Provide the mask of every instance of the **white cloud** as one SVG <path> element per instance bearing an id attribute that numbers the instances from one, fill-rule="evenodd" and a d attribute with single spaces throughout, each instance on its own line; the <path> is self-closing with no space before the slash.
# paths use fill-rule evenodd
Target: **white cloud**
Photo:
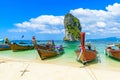
<path id="1" fill-rule="evenodd" d="M 90 32 L 86 32 L 87 36 L 88 35 L 92 34 Z"/>
<path id="2" fill-rule="evenodd" d="M 97 31 L 102 32 L 104 31 L 104 29 L 100 29 Z"/>
<path id="3" fill-rule="evenodd" d="M 82 26 L 82 30 L 88 33 L 88 32 L 92 34 L 88 34 L 91 35 L 89 36 L 93 38 L 96 37 L 102 37 L 103 35 L 107 37 L 108 35 L 108 34 L 112 36 L 118 36 L 120 35 L 116 33 L 120 33 L 120 9 L 119 11 L 120 7 L 120 4 L 119 3 L 115 3 L 112 5 L 108 5 L 106 8 L 106 10 L 96 10 L 86 9 L 80 8 L 73 10 L 70 11 L 70 13 L 71 13 L 78 18 L 79 18 L 80 21 Z M 115 33 L 117 34 L 112 34 Z M 95 36 L 92 36 L 93 35 Z"/>
<path id="4" fill-rule="evenodd" d="M 119 29 L 115 27 L 114 27 L 109 30 L 113 31 L 118 31 Z"/>
<path id="5" fill-rule="evenodd" d="M 72 10 L 70 10 L 70 14 L 71 13 L 80 20 L 82 26 L 82 30 L 88 33 L 86 34 L 89 35 L 91 37 L 102 37 L 103 35 L 107 37 L 108 35 L 115 36 L 119 36 L 119 34 L 117 34 L 117 32 L 120 33 L 120 4 L 118 3 L 114 3 L 113 5 L 109 5 L 106 7 L 104 8 L 107 10 L 98 10 L 86 9 L 80 8 Z M 39 33 L 46 34 L 44 33 L 53 34 L 59 34 L 64 32 L 64 24 L 63 26 L 64 15 L 62 16 L 46 15 L 42 15 L 36 18 L 32 18 L 28 21 L 25 21 L 21 23 L 16 23 L 15 26 L 22 31 L 18 31 L 21 32 L 22 32 L 23 29 L 23 33 L 24 32 L 25 32 L 24 30 L 29 31 L 27 30 L 33 31 L 37 33 Z M 8 30 L 12 32 L 12 31 L 16 32 L 15 31 L 14 29 L 10 30 Z M 114 33 L 116 34 L 113 34 Z"/>
<path id="6" fill-rule="evenodd" d="M 64 16 L 63 18 L 63 16 L 59 16 L 47 15 L 43 15 L 39 16 L 40 17 L 30 19 L 30 22 L 38 24 L 42 24 L 53 25 L 62 25 L 63 23 Z"/>
<path id="7" fill-rule="evenodd" d="M 64 16 L 60 16 L 46 15 L 42 15 L 36 18 L 32 18 L 28 21 L 27 21 L 20 23 L 15 24 L 15 26 L 18 26 L 16 27 L 20 29 L 24 29 L 23 31 L 23 33 L 25 29 L 26 31 L 28 30 L 33 31 L 38 33 L 42 33 L 55 34 L 61 33 L 64 27 L 63 26 L 63 22 Z M 12 32 L 16 32 L 12 29 L 8 31 Z"/>
<path id="8" fill-rule="evenodd" d="M 100 27 L 105 27 L 107 25 L 103 22 L 97 22 L 97 26 Z"/>
<path id="9" fill-rule="evenodd" d="M 48 29 L 44 30 L 37 33 L 46 33 L 53 34 L 57 34 L 64 33 L 64 32 L 63 28 L 62 30 L 57 29 L 55 30 L 48 30 L 50 29 L 46 30 Z"/>
<path id="10" fill-rule="evenodd" d="M 114 5 L 108 5 L 106 8 L 108 11 L 109 12 L 114 15 L 120 15 L 120 9 L 119 11 L 120 7 L 120 4 L 116 3 L 112 4 Z"/>
<path id="11" fill-rule="evenodd" d="M 27 30 L 23 29 L 11 29 L 7 31 L 12 32 L 18 32 L 16 33 L 21 32 L 27 32 Z"/>

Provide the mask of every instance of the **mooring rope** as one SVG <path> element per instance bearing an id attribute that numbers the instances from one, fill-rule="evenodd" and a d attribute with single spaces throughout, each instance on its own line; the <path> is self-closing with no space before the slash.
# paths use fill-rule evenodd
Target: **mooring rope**
<path id="1" fill-rule="evenodd" d="M 83 50 L 81 49 L 78 57 L 78 61 L 81 56 L 83 52 Z"/>
<path id="2" fill-rule="evenodd" d="M 94 73 L 93 72 L 90 68 L 85 67 L 86 73 L 87 71 L 90 76 L 91 76 L 92 80 L 98 80 Z"/>

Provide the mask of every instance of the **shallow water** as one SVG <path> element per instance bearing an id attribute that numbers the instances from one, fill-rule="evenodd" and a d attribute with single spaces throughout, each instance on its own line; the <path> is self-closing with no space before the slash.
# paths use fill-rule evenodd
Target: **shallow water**
<path id="1" fill-rule="evenodd" d="M 19 59 L 30 60 L 34 60 L 42 62 L 51 63 L 63 65 L 78 66 L 82 66 L 82 63 L 77 61 L 76 58 L 75 50 L 79 48 L 80 47 L 78 47 L 80 43 L 78 42 L 67 42 L 59 41 L 55 41 L 55 44 L 58 45 L 62 45 L 66 48 L 64 48 L 65 52 L 64 54 L 59 56 L 47 59 L 42 61 L 39 56 L 36 50 L 31 50 L 21 51 L 13 52 L 12 50 L 0 51 L 0 58 L 12 58 Z M 105 49 L 107 44 L 111 43 L 110 41 L 106 42 L 102 41 L 103 42 L 99 42 L 95 41 L 97 42 L 91 42 L 92 45 L 95 46 L 98 52 L 98 61 L 97 59 L 89 64 L 97 66 L 108 67 L 119 68 L 120 66 L 120 61 L 109 57 L 105 55 L 104 50 Z M 41 41 L 38 43 L 45 43 L 48 41 Z M 114 43 L 116 43 L 115 41 Z"/>

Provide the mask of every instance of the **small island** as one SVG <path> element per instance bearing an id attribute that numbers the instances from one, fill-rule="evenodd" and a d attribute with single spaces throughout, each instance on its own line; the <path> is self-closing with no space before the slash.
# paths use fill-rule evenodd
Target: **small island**
<path id="1" fill-rule="evenodd" d="M 64 21 L 65 32 L 65 36 L 63 40 L 66 41 L 78 41 L 80 38 L 79 34 L 81 31 L 81 25 L 79 19 L 78 19 L 71 14 L 69 13 L 68 12 L 65 16 Z"/>

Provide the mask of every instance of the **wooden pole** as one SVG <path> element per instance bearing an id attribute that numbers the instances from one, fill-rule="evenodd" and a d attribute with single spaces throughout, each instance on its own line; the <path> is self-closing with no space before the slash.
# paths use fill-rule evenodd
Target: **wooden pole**
<path id="1" fill-rule="evenodd" d="M 81 44 L 82 50 L 86 49 L 85 48 L 85 32 L 80 32 Z"/>

